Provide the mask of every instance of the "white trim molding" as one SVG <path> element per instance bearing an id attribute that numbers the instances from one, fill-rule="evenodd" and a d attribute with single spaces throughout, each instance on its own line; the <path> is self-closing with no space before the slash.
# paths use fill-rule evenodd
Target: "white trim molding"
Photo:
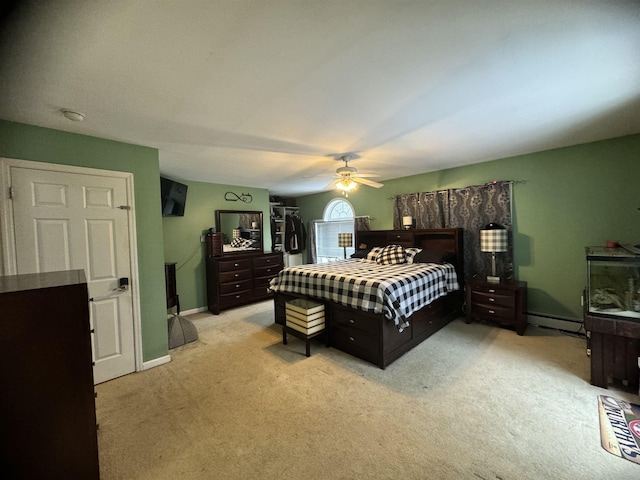
<path id="1" fill-rule="evenodd" d="M 142 371 L 146 370 L 160 366 L 168 363 L 171 362 L 171 357 L 170 355 L 166 355 L 149 361 L 143 362 L 142 367 Z"/>

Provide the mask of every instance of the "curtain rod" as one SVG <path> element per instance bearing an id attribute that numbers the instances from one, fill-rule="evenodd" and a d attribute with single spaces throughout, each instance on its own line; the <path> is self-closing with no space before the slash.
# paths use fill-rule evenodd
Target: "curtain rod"
<path id="1" fill-rule="evenodd" d="M 525 183 L 528 182 L 525 180 L 493 180 L 481 185 L 472 185 L 464 187 L 451 188 L 438 190 L 427 192 L 417 192 L 397 194 L 386 198 L 389 200 L 394 200 L 398 197 L 405 195 L 413 195 L 417 193 L 435 193 L 442 192 L 450 190 L 454 190 L 456 191 L 463 190 L 467 188 L 480 187 L 488 187 L 501 184 L 509 185 Z"/>

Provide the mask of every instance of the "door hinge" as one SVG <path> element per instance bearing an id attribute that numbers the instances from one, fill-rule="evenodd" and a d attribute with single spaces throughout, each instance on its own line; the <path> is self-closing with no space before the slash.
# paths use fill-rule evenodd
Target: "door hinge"
<path id="1" fill-rule="evenodd" d="M 14 197 L 14 187 L 10 186 L 9 189 L 9 199 L 13 199 Z"/>
<path id="2" fill-rule="evenodd" d="M 122 205 L 118 207 L 119 209 L 126 210 L 131 210 L 131 207 L 127 205 Z"/>

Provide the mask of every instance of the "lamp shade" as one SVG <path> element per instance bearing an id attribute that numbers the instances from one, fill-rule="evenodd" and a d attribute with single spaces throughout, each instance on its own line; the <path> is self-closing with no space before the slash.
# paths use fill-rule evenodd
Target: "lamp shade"
<path id="1" fill-rule="evenodd" d="M 412 216 L 403 216 L 402 222 L 403 226 L 412 226 L 413 224 L 413 220 Z"/>
<path id="2" fill-rule="evenodd" d="M 506 252 L 508 249 L 508 239 L 507 230 L 502 226 L 495 224 L 490 224 L 480 231 L 480 250 L 483 252 Z"/>
<path id="3" fill-rule="evenodd" d="M 341 247 L 351 247 L 352 245 L 352 233 L 339 233 L 338 236 L 338 246 Z"/>

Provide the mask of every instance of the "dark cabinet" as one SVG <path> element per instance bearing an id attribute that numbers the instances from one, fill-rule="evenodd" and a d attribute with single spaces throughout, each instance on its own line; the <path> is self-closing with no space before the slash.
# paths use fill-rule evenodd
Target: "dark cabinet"
<path id="1" fill-rule="evenodd" d="M 0 277 L 0 358 L 2 386 L 0 397 L 0 410 L 2 417 L 0 433 L 2 475 L 6 478 L 26 478 L 33 479 L 70 478 L 95 479 L 99 477 L 97 434 L 87 286 L 83 270 Z"/>
<path id="2" fill-rule="evenodd" d="M 270 280 L 275 277 L 283 267 L 283 258 L 281 252 L 246 256 L 220 257 L 209 256 L 206 260 L 207 292 L 208 308 L 213 314 L 218 314 L 223 310 L 269 298 L 271 295 L 268 289 Z"/>
<path id="3" fill-rule="evenodd" d="M 177 307 L 177 314 L 180 315 L 180 309 L 179 296 L 177 292 L 176 275 L 176 263 L 165 263 L 165 275 L 166 297 L 166 304 L 167 310 L 175 306 Z"/>
<path id="4" fill-rule="evenodd" d="M 466 282 L 466 319 L 468 324 L 475 319 L 514 327 L 518 335 L 523 335 L 527 326 L 526 310 L 527 306 L 527 283 L 522 281 L 504 280 L 499 283 L 492 283 L 477 279 L 473 279 Z"/>

